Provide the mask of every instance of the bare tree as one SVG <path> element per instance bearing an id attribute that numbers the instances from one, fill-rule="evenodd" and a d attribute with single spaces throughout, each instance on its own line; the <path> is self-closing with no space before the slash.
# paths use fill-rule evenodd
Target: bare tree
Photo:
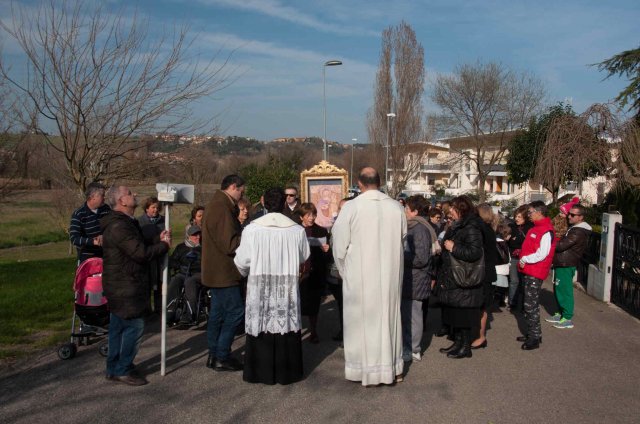
<path id="1" fill-rule="evenodd" d="M 228 57 L 218 66 L 212 60 L 202 64 L 189 53 L 193 45 L 185 27 L 175 30 L 173 35 L 153 41 L 147 32 L 148 24 L 134 15 L 104 13 L 89 3 L 51 0 L 40 5 L 36 11 L 19 6 L 13 7 L 10 20 L 2 20 L 0 27 L 17 42 L 26 57 L 27 73 L 18 73 L 0 64 L 0 74 L 14 86 L 27 100 L 27 106 L 36 110 L 38 114 L 33 130 L 46 136 L 49 146 L 63 154 L 68 172 L 81 192 L 91 181 L 135 178 L 145 170 L 149 162 L 140 160 L 135 154 L 144 144 L 135 140 L 142 135 L 167 132 L 188 133 L 203 128 L 206 123 L 194 121 L 191 107 L 192 103 L 228 86 L 231 75 L 227 63 Z M 47 128 L 55 128 L 56 136 L 48 136 Z"/>
<path id="2" fill-rule="evenodd" d="M 515 134 L 512 130 L 522 129 L 540 110 L 545 96 L 545 90 L 541 81 L 527 73 L 516 73 L 497 63 L 483 63 L 479 61 L 474 64 L 465 64 L 458 66 L 452 75 L 438 75 L 435 80 L 431 98 L 441 109 L 442 113 L 437 118 L 439 130 L 450 136 L 468 136 L 470 145 L 464 146 L 451 145 L 452 155 L 451 164 L 470 163 L 477 171 L 477 186 L 480 202 L 485 200 L 485 183 L 494 166 L 502 163 L 510 139 Z"/>
<path id="3" fill-rule="evenodd" d="M 373 105 L 368 114 L 367 121 L 369 139 L 374 147 L 374 165 L 379 169 L 384 169 L 385 155 L 389 154 L 389 165 L 393 172 L 392 184 L 389 188 L 390 195 L 394 196 L 398 194 L 410 179 L 414 178 L 419 170 L 422 156 L 426 150 L 411 149 L 411 145 L 424 140 L 422 96 L 424 92 L 424 50 L 410 25 L 403 21 L 399 25 L 390 27 L 383 31 L 380 59 L 375 85 Z M 388 119 L 389 112 L 397 115 L 392 119 Z"/>
<path id="4" fill-rule="evenodd" d="M 589 177 L 607 173 L 611 168 L 612 162 L 611 151 L 617 137 L 614 133 L 616 129 L 615 119 L 606 106 L 595 103 L 582 114 L 577 116 L 569 113 L 556 115 L 549 124 L 540 154 L 538 158 L 533 180 L 541 184 L 552 193 L 554 202 L 557 200 L 559 189 L 569 181 L 581 182 Z"/>

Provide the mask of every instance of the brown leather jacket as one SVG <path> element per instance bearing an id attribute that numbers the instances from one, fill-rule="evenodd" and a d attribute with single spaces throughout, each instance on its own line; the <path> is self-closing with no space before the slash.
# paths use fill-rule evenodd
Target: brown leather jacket
<path id="1" fill-rule="evenodd" d="M 553 261 L 553 265 L 556 267 L 575 267 L 579 265 L 581 258 L 588 246 L 589 238 L 591 231 L 591 226 L 584 221 L 569 228 L 566 234 L 562 236 L 556 245 L 555 253 Z"/>
<path id="2" fill-rule="evenodd" d="M 202 285 L 213 288 L 221 288 L 237 286 L 242 278 L 234 262 L 235 252 L 240 243 L 241 228 L 238 218 L 238 208 L 234 201 L 221 190 L 217 190 L 205 208 L 202 225 Z"/>

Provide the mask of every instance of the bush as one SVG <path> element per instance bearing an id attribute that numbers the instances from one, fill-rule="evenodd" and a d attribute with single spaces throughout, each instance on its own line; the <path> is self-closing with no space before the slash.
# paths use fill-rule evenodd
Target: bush
<path id="1" fill-rule="evenodd" d="M 293 184 L 298 185 L 299 175 L 296 164 L 291 161 L 284 161 L 278 158 L 271 156 L 268 160 L 267 164 L 263 165 L 251 164 L 240 169 L 239 174 L 246 180 L 246 189 L 245 194 L 253 204 L 257 202 L 267 189 L 275 187 L 280 187 L 284 189 L 287 185 Z"/>

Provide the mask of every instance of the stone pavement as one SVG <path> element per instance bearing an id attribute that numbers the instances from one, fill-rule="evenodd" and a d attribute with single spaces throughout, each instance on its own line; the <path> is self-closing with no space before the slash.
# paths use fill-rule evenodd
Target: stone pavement
<path id="1" fill-rule="evenodd" d="M 185 331 L 170 330 L 168 334 L 168 375 L 159 376 L 159 343 L 158 322 L 150 325 L 137 360 L 138 368 L 148 373 L 149 385 L 132 387 L 105 381 L 104 360 L 97 352 L 97 344 L 81 348 L 74 359 L 61 362 L 53 351 L 0 374 L 0 422 L 5 423 L 282 423 L 550 423 L 640 423 L 640 360 L 640 322 L 617 308 L 599 302 L 576 290 L 575 329 L 559 331 L 543 321 L 544 342 L 539 350 L 524 352 L 514 338 L 519 335 L 517 316 L 504 312 L 494 314 L 488 336 L 489 348 L 475 351 L 472 359 L 452 360 L 437 352 L 449 341 L 433 337 L 431 332 L 439 326 L 440 309 L 431 309 L 423 360 L 410 365 L 404 382 L 396 385 L 367 388 L 343 379 L 343 354 L 337 343 L 330 341 L 338 318 L 332 301 L 325 302 L 321 314 L 320 345 L 304 344 L 306 380 L 289 386 L 268 386 L 243 383 L 241 373 L 217 373 L 206 368 L 206 332 L 201 330 Z M 546 283 L 542 298 L 542 317 L 547 317 L 554 298 Z M 233 345 L 237 355 L 242 352 L 243 338 L 239 337 Z"/>

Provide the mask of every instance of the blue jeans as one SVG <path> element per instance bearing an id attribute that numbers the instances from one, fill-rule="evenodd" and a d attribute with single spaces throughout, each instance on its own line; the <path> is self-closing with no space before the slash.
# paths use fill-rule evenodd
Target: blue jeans
<path id="1" fill-rule="evenodd" d="M 244 307 L 240 286 L 234 286 L 223 288 L 214 288 L 210 289 L 211 299 L 211 304 L 207 332 L 209 354 L 214 356 L 219 360 L 223 361 L 229 359 L 232 343 L 235 335 L 236 329 L 241 322 L 244 315 Z"/>
<path id="2" fill-rule="evenodd" d="M 138 352 L 141 343 L 144 326 L 144 318 L 128 319 L 130 320 L 120 318 L 111 312 L 109 326 L 108 341 L 107 374 L 113 376 L 123 376 L 128 374 L 133 368 L 133 362 Z"/>

